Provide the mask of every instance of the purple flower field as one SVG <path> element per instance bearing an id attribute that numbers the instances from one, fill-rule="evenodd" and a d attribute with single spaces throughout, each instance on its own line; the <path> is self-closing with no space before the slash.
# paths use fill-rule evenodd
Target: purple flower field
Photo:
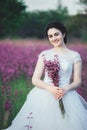
<path id="1" fill-rule="evenodd" d="M 22 74 L 24 76 L 26 80 L 31 80 L 32 76 L 36 63 L 38 56 L 41 51 L 46 49 L 51 48 L 47 41 L 43 40 L 25 40 L 15 41 L 7 40 L 5 41 L 0 41 L 0 89 L 2 96 L 6 93 L 5 95 L 6 97 L 5 101 L 4 106 L 5 111 L 9 111 L 13 108 L 12 104 L 13 100 L 11 97 L 12 97 L 11 92 L 13 88 L 12 87 L 14 86 L 10 86 L 10 81 L 11 83 L 14 79 L 15 80 L 19 79 Z M 71 44 L 67 45 L 69 48 L 77 51 L 80 53 L 82 60 L 82 83 L 80 88 L 78 89 L 77 90 L 78 93 L 84 97 L 87 102 L 87 44 L 82 44 L 82 43 L 80 44 Z M 13 92 L 15 93 L 17 91 L 18 94 L 18 90 L 16 90 Z M 15 95 L 14 93 L 14 97 L 16 98 Z M 20 89 L 19 91 L 21 91 Z M 2 120 L 1 118 L 0 120 Z"/>
<path id="2" fill-rule="evenodd" d="M 19 78 L 21 74 L 25 75 L 25 76 L 27 79 L 32 77 L 32 76 L 35 66 L 38 56 L 41 51 L 46 49 L 52 46 L 50 46 L 43 41 L 41 42 L 40 40 L 39 43 L 37 40 L 36 43 L 32 40 L 26 42 L 24 46 L 24 42 L 22 40 L 22 46 L 21 44 L 21 40 L 17 45 L 17 40 L 15 45 L 14 42 L 7 40 L 9 41 L 1 42 L 0 43 L 0 77 L 2 81 L 2 83 L 6 85 L 11 80 L 17 78 Z M 70 48 L 79 52 L 81 56 L 83 62 L 82 73 L 82 83 L 81 87 L 78 91 L 78 92 L 84 96 L 87 101 L 87 98 L 87 67 L 87 45 L 85 44 L 70 44 L 69 47 Z M 80 91 L 81 88 L 81 92 Z M 38 42 L 38 45 L 37 43 Z M 44 43 L 46 44 L 43 44 Z"/>
<path id="3" fill-rule="evenodd" d="M 33 45 L 30 45 L 26 47 L 27 46 L 23 47 L 25 46 L 15 46 L 11 44 L 7 43 L 8 44 L 0 44 L 0 71 L 1 79 L 4 85 L 5 84 L 6 84 L 11 80 L 15 78 L 17 78 L 22 74 L 23 74 L 27 77 L 25 78 L 31 78 L 35 67 L 36 62 L 38 55 L 40 52 L 42 50 L 46 48 L 45 46 L 38 46 L 34 47 Z"/>

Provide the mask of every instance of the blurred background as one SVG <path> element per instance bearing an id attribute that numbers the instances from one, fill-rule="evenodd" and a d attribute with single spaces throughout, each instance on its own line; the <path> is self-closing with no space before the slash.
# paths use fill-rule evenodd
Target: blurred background
<path id="1" fill-rule="evenodd" d="M 0 0 L 0 37 L 1 39 L 6 38 L 4 39 L 9 38 L 13 39 L 16 38 L 41 38 L 39 39 L 45 38 L 44 32 L 44 28 L 47 23 L 53 20 L 57 20 L 64 23 L 66 26 L 68 30 L 69 34 L 69 39 L 80 39 L 84 41 L 87 41 L 87 0 L 70 0 L 72 1 L 66 0 L 53 0 L 55 1 L 48 0 L 44 1 L 44 0 L 6 0 Z"/>
<path id="2" fill-rule="evenodd" d="M 31 82 L 31 80 L 36 63 L 38 56 L 40 52 L 51 47 L 46 38 L 45 34 L 44 29 L 47 23 L 51 21 L 57 20 L 64 23 L 68 31 L 68 43 L 67 45 L 69 48 L 79 52 L 81 56 L 82 60 L 82 82 L 81 86 L 76 90 L 87 102 L 87 0 L 32 0 L 0 0 L 0 130 L 5 128 L 9 126 L 14 118 L 21 108 L 26 99 L 26 97 L 30 90 L 34 87 Z"/>

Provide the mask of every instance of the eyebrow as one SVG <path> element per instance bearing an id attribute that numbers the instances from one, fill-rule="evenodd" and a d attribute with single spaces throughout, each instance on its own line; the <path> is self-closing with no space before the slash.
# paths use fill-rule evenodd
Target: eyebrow
<path id="1" fill-rule="evenodd" d="M 55 32 L 53 35 L 58 34 L 59 34 L 59 32 Z M 53 34 L 48 34 L 48 36 L 53 36 L 51 35 Z"/>
<path id="2" fill-rule="evenodd" d="M 52 34 L 48 34 L 48 36 L 52 36 Z"/>

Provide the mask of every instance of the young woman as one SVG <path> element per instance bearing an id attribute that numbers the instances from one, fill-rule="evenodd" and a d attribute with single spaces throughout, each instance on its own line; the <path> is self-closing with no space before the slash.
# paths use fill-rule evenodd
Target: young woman
<path id="1" fill-rule="evenodd" d="M 46 26 L 46 33 L 49 41 L 53 46 L 53 48 L 43 51 L 39 54 L 38 59 L 32 79 L 32 82 L 35 86 L 28 95 L 26 101 L 20 111 L 17 115 L 13 121 L 11 126 L 5 130 L 58 130 L 87 130 L 87 102 L 76 92 L 76 88 L 78 88 L 81 84 L 81 73 L 82 63 L 81 58 L 78 52 L 71 50 L 66 47 L 67 37 L 67 31 L 64 25 L 61 23 L 55 21 L 50 23 Z M 44 71 L 45 71 L 44 79 L 41 78 Z M 72 71 L 73 73 L 73 80 L 71 83 Z"/>

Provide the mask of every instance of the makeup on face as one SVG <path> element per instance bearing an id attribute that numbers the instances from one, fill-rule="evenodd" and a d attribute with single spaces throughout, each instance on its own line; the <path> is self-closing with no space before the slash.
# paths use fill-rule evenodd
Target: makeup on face
<path id="1" fill-rule="evenodd" d="M 56 45 L 57 46 L 61 45 L 64 41 L 64 36 L 61 31 L 55 28 L 50 28 L 48 31 L 48 38 L 51 44 L 55 46 Z"/>

